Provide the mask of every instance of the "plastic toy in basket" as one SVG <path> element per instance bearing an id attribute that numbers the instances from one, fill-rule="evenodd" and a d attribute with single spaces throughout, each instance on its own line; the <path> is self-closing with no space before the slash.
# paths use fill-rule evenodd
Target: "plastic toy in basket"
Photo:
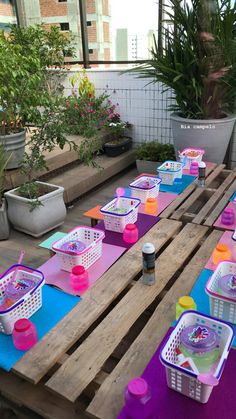
<path id="1" fill-rule="evenodd" d="M 15 323 L 18 319 L 31 317 L 42 305 L 42 287 L 44 284 L 44 276 L 42 272 L 23 265 L 18 264 L 12 266 L 5 272 L 1 275 L 0 282 L 0 332 L 7 334 L 11 334 Z"/>
<path id="2" fill-rule="evenodd" d="M 234 324 L 236 324 L 236 263 L 231 261 L 223 261 L 218 264 L 216 269 L 213 274 L 207 282 L 205 290 L 209 297 L 210 305 L 210 309 L 211 315 L 219 318 Z"/>
<path id="3" fill-rule="evenodd" d="M 114 199 L 100 209 L 100 211 L 104 216 L 104 222 L 106 230 L 122 233 L 124 229 L 127 224 L 133 224 L 137 221 L 138 213 L 138 207 L 141 203 L 141 200 L 136 198 L 132 198 L 121 196 L 117 203 L 117 198 Z"/>
<path id="4" fill-rule="evenodd" d="M 181 163 L 184 163 L 184 167 L 185 169 L 189 169 L 192 162 L 198 162 L 198 163 L 202 160 L 202 156 L 205 154 L 205 150 L 204 149 L 190 148 L 186 148 L 181 152 L 179 152 L 179 158 Z"/>
<path id="5" fill-rule="evenodd" d="M 86 270 L 99 259 L 102 255 L 102 241 L 105 236 L 103 231 L 85 226 L 78 226 L 72 230 L 65 236 L 52 244 L 52 250 L 56 253 L 61 269 L 66 271 L 71 272 L 72 268 L 77 265 L 82 265 Z"/>
<path id="6" fill-rule="evenodd" d="M 166 369 L 167 386 L 201 403 L 206 403 L 208 400 L 215 384 L 214 380 L 217 384 L 222 374 L 227 357 L 231 347 L 234 334 L 233 328 L 228 324 L 213 317 L 207 316 L 195 311 L 189 311 L 183 313 L 179 319 L 175 327 L 161 351 L 160 358 Z M 194 345 L 201 345 L 201 353 L 198 353 L 199 357 L 203 355 L 206 363 L 206 351 L 209 351 L 210 360 L 208 373 L 200 373 L 183 367 L 179 365 L 175 349 L 181 347 L 181 343 L 185 342 L 185 338 L 190 342 L 193 349 Z M 203 379 L 204 376 L 212 376 L 211 384 L 206 384 Z M 217 361 L 214 353 L 217 349 Z M 207 341 L 204 345 L 204 340 Z"/>
<path id="7" fill-rule="evenodd" d="M 153 176 L 149 175 L 151 176 L 141 176 L 139 177 L 129 184 L 129 186 L 132 192 L 132 197 L 134 197 L 140 199 L 142 203 L 145 203 L 148 198 L 155 198 L 158 196 L 161 180 L 159 177 Z"/>
<path id="8" fill-rule="evenodd" d="M 157 168 L 158 174 L 158 175 L 161 179 L 162 183 L 168 185 L 173 185 L 175 179 L 180 178 L 182 178 L 182 170 L 183 166 L 182 163 L 175 161 L 165 161 L 162 165 Z"/>

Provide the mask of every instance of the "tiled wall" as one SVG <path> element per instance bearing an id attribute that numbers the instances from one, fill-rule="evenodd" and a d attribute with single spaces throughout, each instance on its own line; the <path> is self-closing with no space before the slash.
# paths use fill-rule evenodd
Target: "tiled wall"
<path id="1" fill-rule="evenodd" d="M 89 80 L 95 84 L 97 93 L 106 91 L 109 95 L 111 100 L 114 104 L 119 103 L 118 110 L 123 121 L 128 121 L 134 125 L 134 129 L 133 142 L 140 143 L 145 141 L 158 140 L 159 142 L 166 143 L 172 142 L 172 136 L 170 124 L 169 113 L 167 110 L 168 106 L 171 102 L 170 93 L 161 93 L 161 86 L 159 83 L 155 84 L 148 84 L 149 80 L 139 79 L 132 74 L 122 73 L 116 70 L 87 70 Z M 232 168 L 236 166 L 236 124 L 231 142 L 230 164 Z M 65 94 L 69 95 L 71 91 L 68 75 L 65 81 Z M 70 76 L 75 72 L 70 70 Z"/>

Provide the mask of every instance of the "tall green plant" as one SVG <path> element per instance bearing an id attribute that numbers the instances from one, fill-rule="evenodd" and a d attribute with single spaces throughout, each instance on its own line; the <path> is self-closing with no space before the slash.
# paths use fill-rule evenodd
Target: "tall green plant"
<path id="1" fill-rule="evenodd" d="M 153 83 L 160 82 L 164 84 L 164 91 L 170 89 L 175 93 L 176 105 L 171 105 L 170 109 L 179 112 L 182 116 L 193 119 L 200 119 L 221 118 L 225 113 L 234 113 L 236 109 L 236 4 L 230 0 L 191 0 L 185 1 L 169 0 L 169 6 L 165 6 L 165 13 L 168 23 L 168 28 L 166 28 L 166 21 L 163 22 L 162 32 L 165 42 L 163 49 L 159 51 L 156 40 L 151 52 L 152 57 L 145 65 L 131 70 L 139 74 L 139 77 L 151 78 Z"/>
<path id="2" fill-rule="evenodd" d="M 2 202 L 4 191 L 4 185 L 5 181 L 6 169 L 9 159 L 10 161 L 10 156 L 7 160 L 5 153 L 4 147 L 1 143 L 0 146 L 0 207 Z"/>

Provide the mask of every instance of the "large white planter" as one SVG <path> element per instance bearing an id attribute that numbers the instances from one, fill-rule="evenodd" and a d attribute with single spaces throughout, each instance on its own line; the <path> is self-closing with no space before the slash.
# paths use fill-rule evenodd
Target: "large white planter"
<path id="1" fill-rule="evenodd" d="M 51 230 L 63 224 L 66 214 L 66 209 L 63 197 L 64 188 L 59 186 L 42 182 L 38 182 L 36 183 L 44 185 L 52 191 L 38 198 L 42 204 L 31 211 L 30 200 L 20 196 L 17 193 L 18 188 L 9 191 L 4 194 L 8 203 L 8 217 L 14 228 L 30 235 L 34 237 L 39 237 Z"/>
<path id="2" fill-rule="evenodd" d="M 180 117 L 177 113 L 173 113 L 170 117 L 171 118 L 173 137 L 174 145 L 176 150 L 182 150 L 189 147 L 200 148 L 205 149 L 204 160 L 210 161 L 219 164 L 223 162 L 229 143 L 235 122 L 236 116 L 231 117 L 227 116 L 221 119 L 205 120 L 194 120 Z"/>
<path id="3" fill-rule="evenodd" d="M 0 142 L 4 147 L 4 149 L 6 154 L 6 158 L 7 160 L 10 156 L 10 159 L 7 165 L 7 169 L 13 169 L 18 168 L 22 159 L 23 159 L 25 148 L 26 131 L 25 129 L 15 134 L 4 135 L 0 135 Z"/>

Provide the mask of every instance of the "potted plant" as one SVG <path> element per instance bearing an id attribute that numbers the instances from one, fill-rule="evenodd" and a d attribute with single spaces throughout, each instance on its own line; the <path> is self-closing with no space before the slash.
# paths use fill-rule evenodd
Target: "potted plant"
<path id="1" fill-rule="evenodd" d="M 0 144 L 0 240 L 4 240 L 9 238 L 9 235 L 10 231 L 8 219 L 7 214 L 6 202 L 4 198 L 4 191 L 5 173 L 6 167 L 8 162 L 5 157 L 4 147 Z"/>
<path id="2" fill-rule="evenodd" d="M 156 141 L 146 142 L 142 144 L 136 148 L 136 163 L 137 169 L 139 173 L 143 173 L 156 174 L 158 166 L 162 163 L 167 160 L 175 160 L 175 153 L 174 146 L 170 144 L 163 144 Z"/>
<path id="3" fill-rule="evenodd" d="M 26 134 L 25 126 L 27 122 L 34 124 L 38 117 L 39 111 L 39 106 L 44 106 L 48 99 L 48 84 L 52 78 L 48 66 L 55 64 L 59 65 L 64 61 L 63 51 L 67 49 L 70 41 L 61 34 L 58 28 L 53 27 L 47 32 L 41 25 L 37 25 L 26 28 L 12 27 L 10 34 L 6 37 L 2 31 L 0 34 L 0 59 L 1 63 L 0 70 L 0 142 L 3 146 L 7 157 L 11 156 L 6 169 L 17 168 L 24 155 Z"/>
<path id="4" fill-rule="evenodd" d="M 120 120 L 120 116 L 118 115 L 106 124 L 106 134 L 104 140 L 104 149 L 106 154 L 111 157 L 115 157 L 129 150 L 132 146 L 132 139 L 131 135 L 132 129 L 132 125 L 128 122 L 124 122 Z"/>
<path id="5" fill-rule="evenodd" d="M 192 0 L 186 1 L 170 0 L 165 8 L 165 12 L 168 23 L 168 28 L 163 20 L 164 48 L 159 50 L 156 42 L 151 52 L 152 58 L 143 66 L 131 70 L 139 73 L 139 76 L 151 78 L 153 82 L 159 82 L 163 84 L 163 90 L 171 90 L 175 95 L 176 104 L 169 106 L 174 112 L 171 116 L 174 144 L 178 151 L 186 147 L 204 148 L 206 152 L 205 158 L 218 163 L 223 161 L 229 142 L 235 121 L 236 97 L 236 4 L 230 0 Z"/>

